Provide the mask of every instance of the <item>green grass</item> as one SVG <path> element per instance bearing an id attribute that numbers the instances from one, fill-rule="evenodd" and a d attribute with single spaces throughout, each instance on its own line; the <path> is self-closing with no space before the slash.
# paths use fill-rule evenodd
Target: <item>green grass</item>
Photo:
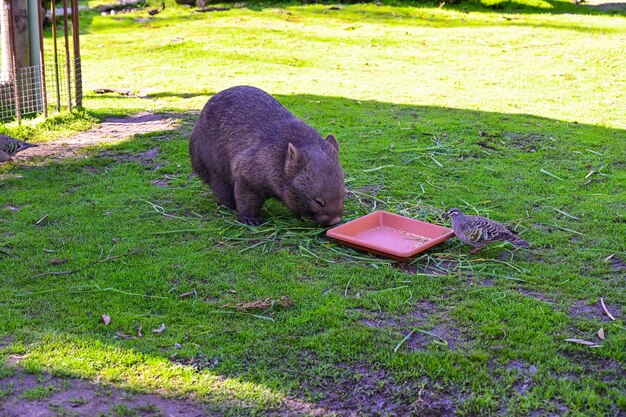
<path id="1" fill-rule="evenodd" d="M 133 21 L 145 12 L 104 17 L 93 11 L 81 16 L 84 90 L 84 111 L 1 126 L 3 132 L 44 141 L 90 127 L 95 120 L 145 111 L 183 113 L 181 126 L 176 131 L 143 135 L 110 147 L 105 157 L 94 150 L 84 158 L 34 166 L 6 164 L 0 167 L 0 355 L 19 355 L 26 369 L 91 379 L 136 391 L 199 399 L 226 415 L 262 415 L 286 408 L 285 397 L 341 415 L 352 408 L 373 416 L 377 399 L 392 413 L 456 412 L 461 415 L 529 414 L 614 415 L 625 413 L 626 313 L 625 269 L 626 201 L 625 13 L 608 13 L 559 1 L 522 3 L 464 4 L 443 7 L 360 4 L 329 10 L 330 5 L 269 4 L 214 13 L 193 13 L 172 3 L 148 24 Z M 325 135 L 332 132 L 341 143 L 340 155 L 350 193 L 345 206 L 346 221 L 380 208 L 445 225 L 439 213 L 454 206 L 513 225 L 534 247 L 525 251 L 498 244 L 473 255 L 455 238 L 403 265 L 338 246 L 313 224 L 294 218 L 282 205 L 272 202 L 265 207 L 266 224 L 256 229 L 237 224 L 234 213 L 218 208 L 207 187 L 191 176 L 186 143 L 197 112 L 212 94 L 237 83 L 258 85 Z M 294 306 L 243 313 L 220 306 L 288 295 Z M 93 94 L 97 87 L 127 88 L 147 94 L 148 98 Z M 156 148 L 158 160 L 146 165 L 123 157 Z M 576 337 L 602 344 L 596 349 L 564 341 Z M 618 320 L 610 321 L 599 305 L 601 297 Z M 601 326 L 606 333 L 603 342 L 595 334 Z M 166 179 L 168 188 L 151 184 Z M 166 331 L 153 333 L 164 322 Z"/>
<path id="2" fill-rule="evenodd" d="M 21 397 L 27 400 L 32 401 L 36 401 L 45 399 L 51 396 L 55 392 L 57 388 L 52 385 L 46 385 L 44 386 L 39 386 L 24 390 L 21 395 Z"/>

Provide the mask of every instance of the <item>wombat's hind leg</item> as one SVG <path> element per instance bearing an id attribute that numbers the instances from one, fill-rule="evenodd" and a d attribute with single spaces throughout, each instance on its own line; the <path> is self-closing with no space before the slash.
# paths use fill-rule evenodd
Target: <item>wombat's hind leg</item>
<path id="1" fill-rule="evenodd" d="M 219 203 L 220 204 L 232 210 L 236 210 L 236 205 L 233 187 L 223 181 L 217 180 L 219 179 L 211 178 L 210 185 Z"/>
<path id="2" fill-rule="evenodd" d="M 263 223 L 263 220 L 259 213 L 265 199 L 254 192 L 254 191 L 239 183 L 235 183 L 235 196 L 238 215 L 238 220 L 242 223 L 250 225 L 257 226 Z"/>

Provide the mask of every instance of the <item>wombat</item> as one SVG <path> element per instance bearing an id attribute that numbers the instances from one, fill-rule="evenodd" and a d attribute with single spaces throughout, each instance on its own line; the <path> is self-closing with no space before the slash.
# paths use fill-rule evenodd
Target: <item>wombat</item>
<path id="1" fill-rule="evenodd" d="M 257 226 L 263 222 L 259 212 L 265 200 L 272 197 L 282 200 L 292 212 L 299 216 L 313 219 L 323 226 L 333 225 L 341 220 L 345 190 L 343 171 L 338 159 L 339 144 L 332 134 L 324 140 L 317 131 L 291 113 L 269 94 L 253 86 L 236 86 L 217 93 L 205 105 L 191 134 L 189 148 L 192 168 L 211 188 L 219 203 L 237 211 L 239 222 Z"/>

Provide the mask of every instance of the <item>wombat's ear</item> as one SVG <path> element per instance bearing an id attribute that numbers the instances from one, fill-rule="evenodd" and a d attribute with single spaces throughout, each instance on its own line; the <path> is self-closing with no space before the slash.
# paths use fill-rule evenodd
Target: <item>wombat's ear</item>
<path id="1" fill-rule="evenodd" d="M 286 174 L 290 177 L 295 176 L 298 171 L 300 166 L 301 156 L 301 152 L 296 146 L 289 142 L 286 158 L 285 164 Z"/>
<path id="2" fill-rule="evenodd" d="M 332 135 L 328 135 L 326 139 L 326 142 L 332 146 L 335 150 L 337 153 L 339 150 L 339 146 L 338 142 L 335 137 L 331 134 Z"/>
<path id="3" fill-rule="evenodd" d="M 288 150 L 287 155 L 288 159 L 294 162 L 297 162 L 300 158 L 300 152 L 296 146 L 289 142 L 288 146 Z"/>

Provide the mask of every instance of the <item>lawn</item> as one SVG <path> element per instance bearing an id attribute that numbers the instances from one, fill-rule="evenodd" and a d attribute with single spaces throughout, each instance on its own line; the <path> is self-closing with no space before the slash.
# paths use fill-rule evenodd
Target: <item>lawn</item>
<path id="1" fill-rule="evenodd" d="M 116 143 L 95 146 L 67 159 L 26 158 L 0 166 L 0 410 L 11 416 L 30 408 L 54 415 L 158 416 L 175 407 L 215 416 L 286 416 L 529 415 L 626 416 L 626 10 L 549 1 L 432 4 L 356 5 L 275 3 L 226 4 L 231 10 L 197 14 L 171 0 L 164 11 L 145 22 L 145 10 L 103 16 L 92 10 L 80 15 L 85 108 L 70 114 L 0 124 L 0 132 L 41 143 L 84 131 L 107 118 L 150 112 L 177 119 L 176 129 L 137 135 Z M 476 254 L 454 238 L 405 263 L 350 250 L 325 237 L 325 229 L 293 216 L 281 203 L 270 201 L 264 208 L 265 225 L 254 227 L 238 224 L 235 213 L 217 205 L 208 188 L 191 173 L 186 144 L 200 109 L 215 92 L 240 83 L 259 86 L 324 135 L 337 136 L 347 189 L 344 222 L 379 209 L 449 226 L 441 214 L 452 206 L 508 224 L 533 245 L 529 250 L 497 243 Z M 130 89 L 137 95 L 95 94 L 94 88 Z"/>

